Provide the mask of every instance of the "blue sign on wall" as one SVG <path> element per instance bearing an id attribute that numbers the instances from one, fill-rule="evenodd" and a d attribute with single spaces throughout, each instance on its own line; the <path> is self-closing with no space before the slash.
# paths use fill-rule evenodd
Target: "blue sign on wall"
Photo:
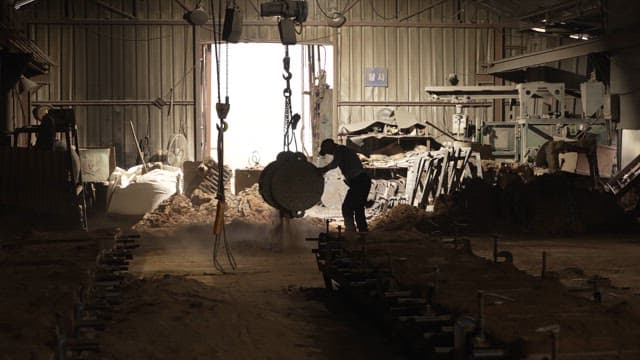
<path id="1" fill-rule="evenodd" d="M 387 68 L 377 67 L 371 68 L 365 68 L 365 87 L 387 87 L 388 85 Z"/>

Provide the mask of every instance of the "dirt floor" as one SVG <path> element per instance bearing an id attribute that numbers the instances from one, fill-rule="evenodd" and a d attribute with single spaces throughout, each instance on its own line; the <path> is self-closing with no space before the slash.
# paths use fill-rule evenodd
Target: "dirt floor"
<path id="1" fill-rule="evenodd" d="M 294 236 L 277 246 L 269 238 L 270 229 L 257 227 L 230 228 L 229 237 L 238 266 L 237 272 L 222 275 L 213 268 L 211 258 L 212 240 L 209 226 L 191 226 L 179 229 L 162 229 L 146 234 L 140 239 L 123 293 L 123 302 L 100 335 L 101 353 L 93 358 L 108 359 L 340 359 L 389 359 L 400 358 L 382 331 L 335 297 L 328 296 L 311 251 L 312 244 L 301 240 L 306 236 L 313 236 L 322 229 L 295 225 Z M 85 277 L 99 249 L 103 247 L 120 221 L 104 220 L 92 222 L 94 230 L 88 234 L 36 231 L 7 227 L 0 240 L 0 274 L 2 293 L 0 300 L 0 359 L 48 359 L 54 353 L 56 314 L 70 311 L 74 292 Z M 575 238 L 501 237 L 499 249 L 513 252 L 515 265 L 533 275 L 539 275 L 541 252 L 548 251 L 548 268 L 569 287 L 574 281 L 579 288 L 583 279 L 596 275 L 609 278 L 612 284 L 603 291 L 604 305 L 611 311 L 635 314 L 640 307 L 640 242 L 635 235 L 600 235 Z M 490 258 L 493 245 L 491 236 L 470 238 L 474 253 Z M 575 296 L 590 297 L 589 291 L 575 292 Z M 220 257 L 221 264 L 227 265 L 226 258 Z"/>
<path id="2" fill-rule="evenodd" d="M 614 239 L 602 236 L 587 241 L 574 239 L 523 239 L 502 242 L 499 251 L 510 250 L 516 259 L 529 274 L 508 263 L 492 263 L 493 239 L 478 238 L 471 240 L 471 250 L 455 249 L 443 243 L 452 239 L 429 236 L 413 231 L 374 232 L 367 235 L 366 250 L 368 265 L 375 267 L 390 268 L 401 289 L 410 289 L 417 293 L 423 293 L 429 285 L 438 288 L 434 302 L 450 311 L 478 317 L 477 292 L 482 291 L 499 300 L 485 300 L 484 321 L 488 336 L 496 342 L 505 344 L 537 359 L 548 351 L 550 344 L 547 334 L 537 330 L 552 325 L 560 325 L 560 355 L 569 358 L 636 359 L 640 354 L 640 307 L 637 278 L 639 268 L 632 260 L 640 250 L 640 242 L 632 239 Z M 544 281 L 540 279 L 540 253 L 543 248 L 554 262 L 549 265 Z M 593 288 L 589 283 L 597 274 L 599 283 L 597 291 L 602 294 L 602 304 L 593 301 Z M 346 235 L 348 249 L 359 252 L 362 247 L 362 240 Z M 485 259 L 479 258 L 473 254 L 485 255 Z"/>
<path id="3" fill-rule="evenodd" d="M 112 319 L 106 322 L 106 330 L 98 334 L 101 352 L 88 358 L 117 359 L 332 359 L 348 357 L 355 359 L 394 359 L 388 340 L 339 300 L 328 296 L 310 250 L 312 244 L 304 242 L 305 225 L 293 224 L 291 233 L 297 237 L 281 243 L 268 241 L 269 231 L 263 228 L 230 228 L 228 234 L 238 266 L 237 271 L 222 275 L 211 265 L 212 240 L 210 226 L 191 226 L 184 229 L 163 229 L 152 234 L 142 234 L 123 291 L 123 303 L 115 308 Z M 99 249 L 107 247 L 115 227 L 123 219 L 111 220 L 92 221 L 94 228 L 107 225 L 109 230 L 94 230 L 87 234 L 81 232 L 37 231 L 15 228 L 1 238 L 0 267 L 3 295 L 0 299 L 0 359 L 53 359 L 56 341 L 55 330 L 59 313 L 65 319 L 71 310 L 75 293 L 87 277 L 87 269 L 92 267 Z M 225 257 L 220 257 L 221 263 L 229 269 Z M 315 229 L 308 235 L 316 235 L 319 230 Z"/>
<path id="4" fill-rule="evenodd" d="M 211 265 L 211 243 L 202 237 L 187 236 L 180 238 L 143 238 L 144 244 L 133 263 L 132 272 L 137 279 L 128 284 L 124 309 L 109 326 L 103 337 L 104 349 L 100 359 L 128 359 L 133 352 L 155 359 L 332 359 L 348 357 L 358 359 L 389 359 L 393 357 L 383 338 L 338 303 L 330 300 L 324 290 L 313 258 L 307 248 L 287 249 L 281 252 L 239 246 L 234 251 L 239 270 L 225 275 L 216 272 Z"/>

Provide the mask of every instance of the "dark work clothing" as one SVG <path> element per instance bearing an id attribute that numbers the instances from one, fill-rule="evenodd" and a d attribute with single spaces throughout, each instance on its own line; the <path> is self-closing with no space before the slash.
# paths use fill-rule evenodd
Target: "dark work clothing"
<path id="1" fill-rule="evenodd" d="M 368 231 L 368 229 L 365 214 L 365 207 L 371 186 L 371 180 L 369 176 L 365 171 L 359 175 L 351 179 L 345 180 L 349 188 L 344 199 L 342 206 L 342 212 L 346 231 L 356 231 L 356 225 L 359 232 Z"/>
<path id="2" fill-rule="evenodd" d="M 40 125 L 39 126 L 35 148 L 37 150 L 42 150 L 51 151 L 53 150 L 56 138 L 56 132 L 55 123 L 53 119 L 49 116 L 45 116 Z"/>
<path id="3" fill-rule="evenodd" d="M 332 168 L 339 167 L 342 173 L 346 179 L 351 179 L 356 177 L 365 171 L 357 153 L 353 150 L 343 145 L 336 145 L 333 155 L 333 159 L 331 163 L 326 167 Z"/>

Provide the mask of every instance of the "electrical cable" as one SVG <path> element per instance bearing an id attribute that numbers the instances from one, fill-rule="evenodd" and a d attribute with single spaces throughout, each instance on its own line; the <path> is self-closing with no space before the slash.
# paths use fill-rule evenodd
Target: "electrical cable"
<path id="1" fill-rule="evenodd" d="M 344 9 L 343 9 L 341 13 L 344 15 L 348 12 L 357 4 L 362 0 L 354 0 L 351 4 L 347 4 Z"/>
<path id="2" fill-rule="evenodd" d="M 426 11 L 431 9 L 435 7 L 443 4 L 450 0 L 441 0 L 441 1 L 426 7 L 418 11 L 403 18 L 399 20 L 398 21 L 398 22 L 402 22 L 407 20 L 411 18 L 419 15 Z"/>
<path id="3" fill-rule="evenodd" d="M 389 20 L 396 19 L 397 17 L 397 13 L 395 16 L 391 17 L 386 17 L 378 12 L 374 5 L 374 0 L 369 0 L 370 2 L 371 7 L 375 15 L 384 20 Z"/>
<path id="4" fill-rule="evenodd" d="M 329 16 L 326 11 L 322 8 L 319 2 L 319 0 L 315 0 L 316 5 L 317 7 L 324 16 L 329 19 L 333 19 L 333 17 Z"/>

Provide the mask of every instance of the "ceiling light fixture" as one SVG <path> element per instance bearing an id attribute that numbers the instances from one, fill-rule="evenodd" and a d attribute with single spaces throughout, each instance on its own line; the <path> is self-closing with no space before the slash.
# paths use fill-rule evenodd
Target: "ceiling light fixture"
<path id="1" fill-rule="evenodd" d="M 569 35 L 570 38 L 580 40 L 589 40 L 590 38 L 591 37 L 587 34 L 573 34 Z"/>
<path id="2" fill-rule="evenodd" d="M 536 27 L 532 27 L 531 30 L 535 32 L 546 33 L 546 29 L 544 28 Z"/>

